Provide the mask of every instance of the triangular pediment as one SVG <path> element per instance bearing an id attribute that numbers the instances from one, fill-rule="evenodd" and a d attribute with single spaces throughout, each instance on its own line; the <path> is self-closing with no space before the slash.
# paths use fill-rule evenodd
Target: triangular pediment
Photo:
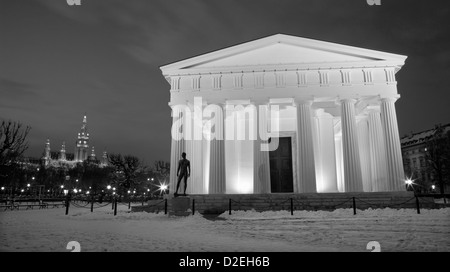
<path id="1" fill-rule="evenodd" d="M 338 44 L 292 36 L 280 34 L 279 34 L 230 47 L 195 57 L 161 67 L 164 73 L 186 70 L 205 69 L 211 69 L 249 67 L 257 67 L 285 65 L 307 65 L 311 64 L 320 65 L 338 64 L 353 63 L 361 63 L 387 61 L 398 62 L 399 67 L 404 63 L 406 56 L 399 55 Z"/>
<path id="2" fill-rule="evenodd" d="M 369 57 L 357 56 L 327 51 L 318 49 L 303 47 L 282 43 L 277 43 L 227 57 L 225 57 L 214 60 L 205 61 L 204 63 L 199 63 L 186 68 L 191 68 L 195 67 L 200 68 L 207 68 L 242 66 L 274 65 L 285 64 L 298 64 L 321 63 L 346 62 L 355 61 L 378 60 Z"/>

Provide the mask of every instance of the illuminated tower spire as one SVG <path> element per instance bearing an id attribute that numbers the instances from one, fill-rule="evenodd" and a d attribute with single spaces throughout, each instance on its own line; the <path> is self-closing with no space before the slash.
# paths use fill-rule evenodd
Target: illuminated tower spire
<path id="1" fill-rule="evenodd" d="M 89 134 L 87 131 L 87 119 L 85 114 L 84 116 L 80 132 L 79 131 L 76 143 L 75 152 L 74 157 L 75 155 L 75 161 L 81 162 L 87 159 L 88 158 L 89 140 Z"/>
<path id="2" fill-rule="evenodd" d="M 63 142 L 62 145 L 60 152 L 60 154 L 59 159 L 63 161 L 67 160 L 66 159 L 66 153 L 65 146 L 65 142 Z"/>
<path id="3" fill-rule="evenodd" d="M 43 162 L 43 163 L 45 166 L 49 164 L 51 159 L 50 146 L 50 141 L 48 138 L 45 145 L 44 153 L 44 157 L 42 158 Z"/>
<path id="4" fill-rule="evenodd" d="M 108 157 L 107 152 L 108 151 L 104 150 L 102 155 L 101 164 L 99 165 L 103 166 L 107 166 L 108 164 Z"/>
<path id="5" fill-rule="evenodd" d="M 48 138 L 45 145 L 45 153 L 44 157 L 45 159 L 49 159 L 51 158 L 50 151 L 50 141 Z"/>

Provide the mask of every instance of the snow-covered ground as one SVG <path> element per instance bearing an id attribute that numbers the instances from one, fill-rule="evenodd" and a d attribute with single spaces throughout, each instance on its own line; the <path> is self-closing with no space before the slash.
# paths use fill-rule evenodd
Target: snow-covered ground
<path id="1" fill-rule="evenodd" d="M 381 251 L 450 251 L 450 208 L 435 210 L 421 210 L 421 214 L 417 214 L 415 209 L 384 209 L 357 211 L 357 215 L 353 215 L 353 209 L 342 209 L 331 212 L 320 211 L 316 212 L 296 211 L 292 217 L 289 211 L 270 212 L 234 211 L 230 217 L 226 212 L 213 221 L 198 214 L 186 217 L 170 217 L 163 214 L 141 213 L 129 213 L 127 207 L 120 206 L 117 216 L 113 216 L 111 206 L 95 209 L 93 214 L 89 209 L 71 207 L 69 215 L 64 215 L 64 208 L 36 210 L 0 211 L 0 251 L 67 251 L 66 246 L 69 241 L 76 241 L 80 243 L 82 251 L 215 251 L 259 251 L 367 251 L 366 246 L 371 241 L 377 241 L 381 247 Z"/>

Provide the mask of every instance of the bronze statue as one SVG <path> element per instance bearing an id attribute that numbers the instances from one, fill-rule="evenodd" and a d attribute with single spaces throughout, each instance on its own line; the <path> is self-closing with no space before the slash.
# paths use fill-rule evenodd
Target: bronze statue
<path id="1" fill-rule="evenodd" d="M 184 196 L 186 195 L 187 181 L 187 180 L 190 175 L 190 161 L 186 159 L 186 154 L 184 151 L 182 154 L 182 158 L 179 162 L 178 164 L 177 175 L 178 179 L 177 186 L 176 190 L 174 194 L 175 197 L 178 196 L 178 191 L 182 178 L 184 178 Z"/>

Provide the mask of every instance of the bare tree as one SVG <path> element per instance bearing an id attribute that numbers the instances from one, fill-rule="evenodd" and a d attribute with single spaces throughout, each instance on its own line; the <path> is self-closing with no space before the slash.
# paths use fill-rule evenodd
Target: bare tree
<path id="1" fill-rule="evenodd" d="M 428 172 L 432 175 L 433 179 L 437 181 L 441 194 L 445 193 L 444 192 L 444 188 L 446 183 L 450 182 L 450 131 L 445 132 L 443 127 L 440 125 L 435 127 L 436 128 L 433 134 L 427 141 L 427 147 L 426 156 L 428 168 Z"/>
<path id="2" fill-rule="evenodd" d="M 160 188 L 159 187 L 164 184 L 166 185 L 169 183 L 170 171 L 170 163 L 162 161 L 154 161 L 154 166 L 151 170 L 152 175 L 156 180 L 152 182 L 153 186 Z"/>
<path id="3" fill-rule="evenodd" d="M 28 143 L 26 142 L 26 138 L 31 128 L 28 125 L 25 129 L 20 122 L 2 121 L 0 128 L 0 164 L 2 166 L 17 162 L 18 158 L 21 157 L 28 147 Z"/>
<path id="4" fill-rule="evenodd" d="M 155 161 L 154 166 L 153 173 L 157 176 L 158 180 L 162 183 L 166 183 L 170 175 L 170 163 L 162 161 Z"/>
<path id="5" fill-rule="evenodd" d="M 137 178 L 145 169 L 145 167 L 140 159 L 136 157 L 131 155 L 127 155 L 123 156 L 120 154 L 109 154 L 108 159 L 111 165 L 114 166 L 113 178 L 115 183 L 120 186 L 126 189 L 139 184 L 141 182 Z"/>
<path id="6" fill-rule="evenodd" d="M 9 182 L 11 186 L 19 179 L 18 174 L 19 160 L 28 147 L 28 143 L 26 142 L 26 138 L 31 128 L 28 126 L 24 128 L 20 122 L 2 121 L 0 128 L 0 182 L 3 184 Z"/>

